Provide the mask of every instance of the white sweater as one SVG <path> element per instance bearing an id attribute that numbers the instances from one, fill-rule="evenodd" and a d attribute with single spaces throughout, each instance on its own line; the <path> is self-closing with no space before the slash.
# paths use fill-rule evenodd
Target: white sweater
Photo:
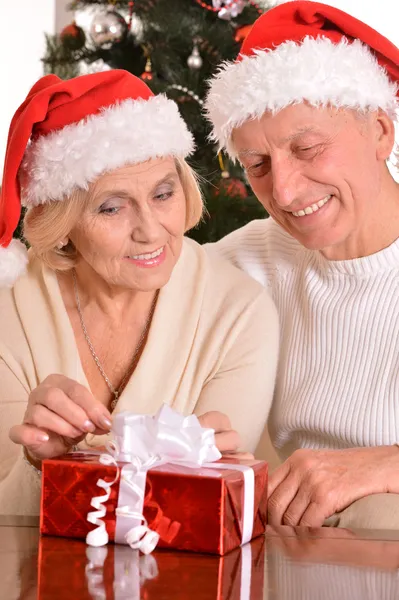
<path id="1" fill-rule="evenodd" d="M 268 288 L 278 308 L 281 328 L 281 345 L 277 385 L 269 421 L 270 438 L 283 460 L 297 448 L 341 448 L 399 443 L 399 239 L 387 248 L 371 256 L 347 261 L 327 261 L 319 252 L 306 249 L 271 219 L 254 221 L 215 244 L 208 246 L 210 252 L 217 251 Z"/>

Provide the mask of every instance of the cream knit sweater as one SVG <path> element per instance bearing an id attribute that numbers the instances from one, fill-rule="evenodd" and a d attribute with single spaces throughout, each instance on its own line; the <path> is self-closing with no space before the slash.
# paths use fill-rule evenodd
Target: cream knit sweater
<path id="1" fill-rule="evenodd" d="M 251 451 L 255 449 L 268 415 L 273 393 L 278 352 L 278 320 L 275 308 L 267 292 L 251 278 L 218 257 L 210 259 L 205 250 L 193 241 L 186 239 L 182 254 L 168 284 L 161 290 L 146 345 L 136 370 L 121 395 L 116 411 L 129 410 L 138 413 L 154 414 L 164 402 L 184 414 L 201 414 L 210 410 L 218 410 L 229 414 L 233 427 L 241 434 L 244 447 Z M 37 514 L 39 510 L 40 479 L 22 459 L 21 449 L 7 438 L 10 427 L 23 421 L 29 393 L 51 373 L 61 373 L 89 387 L 79 356 L 72 329 L 60 292 L 56 276 L 36 259 L 31 259 L 28 274 L 18 280 L 13 289 L 0 291 L 0 514 Z M 99 437 L 89 440 L 92 445 L 104 444 L 104 439 Z"/>
<path id="2" fill-rule="evenodd" d="M 317 251 L 307 250 L 271 219 L 254 221 L 207 248 L 209 253 L 222 255 L 270 290 L 278 310 L 281 329 L 280 356 L 275 396 L 269 420 L 269 429 L 272 441 L 283 460 L 297 448 L 339 448 L 396 444 L 399 440 L 399 239 L 387 248 L 371 256 L 347 261 L 328 261 Z"/>

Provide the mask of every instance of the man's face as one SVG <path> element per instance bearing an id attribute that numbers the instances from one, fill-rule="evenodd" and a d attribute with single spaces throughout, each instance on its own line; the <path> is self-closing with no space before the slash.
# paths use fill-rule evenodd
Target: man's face
<path id="1" fill-rule="evenodd" d="M 255 194 L 271 216 L 289 233 L 307 248 L 323 250 L 328 257 L 346 257 L 373 222 L 381 188 L 382 174 L 386 168 L 383 154 L 380 147 L 382 134 L 378 114 L 360 115 L 351 110 L 328 108 L 316 108 L 302 103 L 288 107 L 273 115 L 267 111 L 259 120 L 248 121 L 234 131 L 232 141 Z"/>

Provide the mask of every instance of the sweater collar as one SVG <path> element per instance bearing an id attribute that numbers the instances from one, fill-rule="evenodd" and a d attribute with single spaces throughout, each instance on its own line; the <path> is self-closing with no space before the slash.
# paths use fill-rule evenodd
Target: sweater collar
<path id="1" fill-rule="evenodd" d="M 332 274 L 340 274 L 364 276 L 383 271 L 388 271 L 399 267 L 399 238 L 389 246 L 373 254 L 363 257 L 355 259 L 335 261 L 326 259 L 320 251 L 315 251 L 318 263 L 321 269 Z"/>

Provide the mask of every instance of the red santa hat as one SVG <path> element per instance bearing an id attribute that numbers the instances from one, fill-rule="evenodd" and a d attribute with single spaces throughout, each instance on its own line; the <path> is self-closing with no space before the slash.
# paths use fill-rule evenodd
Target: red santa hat
<path id="1" fill-rule="evenodd" d="M 398 107 L 399 49 L 382 35 L 361 21 L 338 9 L 321 3 L 300 0 L 282 4 L 270 10 L 259 18 L 244 41 L 237 62 L 225 62 L 210 82 L 210 88 L 205 105 L 208 117 L 213 125 L 213 139 L 221 148 L 225 147 L 231 155 L 235 156 L 231 140 L 232 130 L 249 119 L 259 118 L 266 111 L 276 112 L 288 106 L 305 100 L 316 107 L 330 105 L 367 111 L 382 108 L 393 118 Z"/>
<path id="2" fill-rule="evenodd" d="M 11 286 L 26 267 L 27 257 L 25 246 L 13 237 L 21 215 L 21 205 L 32 206 L 64 199 L 76 188 L 87 189 L 88 185 L 103 173 L 130 164 L 138 163 L 157 157 L 169 156 L 186 157 L 194 150 L 193 138 L 180 115 L 176 103 L 162 95 L 155 96 L 142 80 L 122 69 L 82 76 L 64 81 L 53 75 L 44 76 L 33 86 L 26 99 L 16 112 L 11 122 L 7 145 L 0 200 L 0 287 Z"/>

